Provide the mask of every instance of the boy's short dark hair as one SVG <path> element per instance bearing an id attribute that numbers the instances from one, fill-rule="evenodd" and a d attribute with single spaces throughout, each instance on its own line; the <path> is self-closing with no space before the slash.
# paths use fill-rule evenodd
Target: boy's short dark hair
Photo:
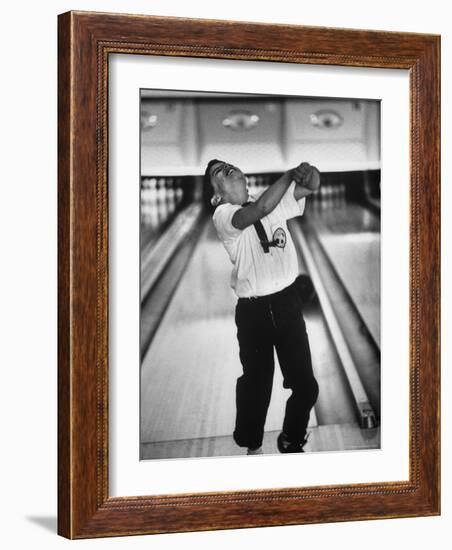
<path id="1" fill-rule="evenodd" d="M 218 159 L 213 159 L 209 161 L 206 168 L 204 176 L 204 182 L 207 184 L 211 184 L 210 170 L 214 164 L 223 162 L 225 162 Z"/>
<path id="2" fill-rule="evenodd" d="M 212 208 L 212 204 L 211 200 L 214 194 L 215 194 L 215 190 L 212 184 L 210 175 L 210 171 L 213 165 L 222 161 L 217 159 L 213 159 L 208 162 L 204 175 L 204 183 L 203 196 L 205 203 L 208 208 Z"/>

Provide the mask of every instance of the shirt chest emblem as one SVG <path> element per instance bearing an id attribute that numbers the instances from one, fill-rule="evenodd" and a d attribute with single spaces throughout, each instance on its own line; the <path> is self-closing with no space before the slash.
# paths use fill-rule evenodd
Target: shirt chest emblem
<path id="1" fill-rule="evenodd" d="M 273 235 L 272 240 L 275 246 L 279 248 L 285 248 L 287 240 L 286 234 L 283 228 L 279 227 L 274 231 Z"/>

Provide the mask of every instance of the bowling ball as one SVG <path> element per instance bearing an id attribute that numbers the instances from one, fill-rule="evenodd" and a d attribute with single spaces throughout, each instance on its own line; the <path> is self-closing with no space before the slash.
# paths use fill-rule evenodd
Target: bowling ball
<path id="1" fill-rule="evenodd" d="M 300 274 L 295 281 L 295 287 L 299 295 L 303 305 L 307 304 L 313 300 L 316 295 L 316 292 L 310 276 L 306 274 Z"/>

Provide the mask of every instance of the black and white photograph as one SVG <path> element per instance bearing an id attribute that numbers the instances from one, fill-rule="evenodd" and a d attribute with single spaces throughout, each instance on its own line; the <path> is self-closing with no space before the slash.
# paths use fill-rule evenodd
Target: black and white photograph
<path id="1" fill-rule="evenodd" d="M 140 460 L 345 451 L 380 448 L 380 101 L 372 99 L 220 93 L 141 89 L 140 94 L 140 297 Z"/>

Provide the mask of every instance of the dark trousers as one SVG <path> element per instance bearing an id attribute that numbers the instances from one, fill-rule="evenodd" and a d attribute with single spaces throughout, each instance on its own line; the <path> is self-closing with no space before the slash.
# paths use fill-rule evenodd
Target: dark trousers
<path id="1" fill-rule="evenodd" d="M 293 284 L 292 285 L 277 293 L 263 297 L 238 299 L 235 317 L 243 374 L 237 379 L 236 390 L 236 404 L 237 410 L 234 440 L 240 446 L 254 448 L 262 446 L 266 416 L 271 397 L 274 369 L 274 347 L 282 370 L 284 387 L 293 390 L 286 404 L 284 421 L 282 428 L 291 442 L 300 443 L 304 440 L 310 412 L 318 397 L 318 384 L 313 374 L 309 344 L 302 312 L 301 300 Z"/>

